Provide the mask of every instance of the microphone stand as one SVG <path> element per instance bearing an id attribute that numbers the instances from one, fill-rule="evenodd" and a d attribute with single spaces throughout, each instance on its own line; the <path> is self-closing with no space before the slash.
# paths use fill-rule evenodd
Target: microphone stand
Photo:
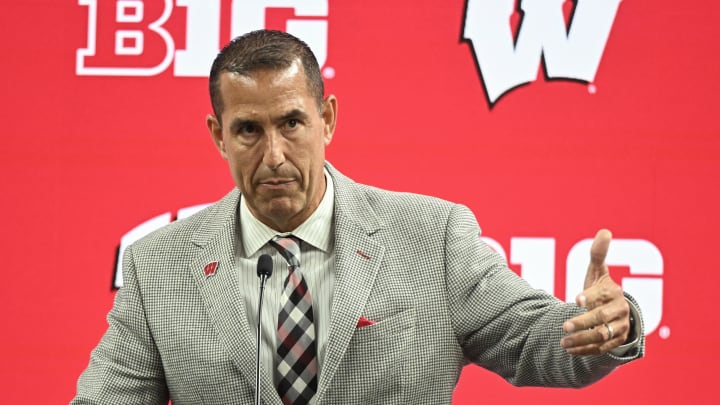
<path id="1" fill-rule="evenodd" d="M 260 289 L 258 311 L 257 334 L 257 342 L 256 349 L 257 347 L 256 358 L 256 381 L 255 404 L 260 405 L 260 369 L 261 347 L 261 319 L 263 298 L 265 286 L 268 276 L 269 275 L 264 274 L 260 274 Z"/>
<path id="2" fill-rule="evenodd" d="M 257 350 L 256 357 L 256 377 L 255 404 L 260 405 L 260 372 L 261 350 L 262 339 L 261 336 L 261 329 L 262 307 L 264 291 L 267 280 L 272 274 L 273 270 L 273 262 L 271 256 L 267 254 L 264 254 L 259 257 L 257 268 L 257 274 L 260 278 L 260 285 L 258 311 L 257 322 L 257 339 L 256 346 Z"/>

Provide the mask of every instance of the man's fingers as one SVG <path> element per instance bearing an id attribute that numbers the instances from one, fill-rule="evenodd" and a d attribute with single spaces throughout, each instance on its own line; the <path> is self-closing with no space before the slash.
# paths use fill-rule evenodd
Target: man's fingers
<path id="1" fill-rule="evenodd" d="M 576 355 L 591 355 L 604 353 L 622 344 L 627 338 L 629 331 L 629 327 L 626 323 L 616 321 L 604 324 L 594 328 L 577 332 L 565 337 L 561 340 L 561 345 L 569 354 Z"/>
<path id="2" fill-rule="evenodd" d="M 604 267 L 605 260 L 611 239 L 612 239 L 612 234 L 609 230 L 605 229 L 600 229 L 597 233 L 594 239 L 591 249 L 591 266 L 598 267 Z"/>
<path id="3" fill-rule="evenodd" d="M 591 329 L 612 322 L 620 320 L 627 320 L 630 311 L 629 306 L 624 299 L 618 299 L 611 303 L 598 306 L 593 309 L 586 312 L 564 322 L 563 329 L 565 333 L 571 333 Z"/>
<path id="4" fill-rule="evenodd" d="M 583 314 L 564 322 L 563 325 L 563 331 L 569 334 L 581 331 L 590 330 L 609 322 L 619 317 L 620 312 L 611 311 L 607 309 L 598 309 Z"/>
<path id="5" fill-rule="evenodd" d="M 604 263 L 612 236 L 611 232 L 606 229 L 602 229 L 597 232 L 590 250 L 591 260 L 586 274 L 584 288 L 587 289 L 593 285 L 596 281 L 604 275 L 609 274 L 608 266 Z"/>
<path id="6" fill-rule="evenodd" d="M 612 316 L 608 310 L 599 310 L 590 311 L 566 321 L 563 324 L 563 331 L 568 334 L 580 331 L 589 330 L 601 325 L 612 320 Z"/>

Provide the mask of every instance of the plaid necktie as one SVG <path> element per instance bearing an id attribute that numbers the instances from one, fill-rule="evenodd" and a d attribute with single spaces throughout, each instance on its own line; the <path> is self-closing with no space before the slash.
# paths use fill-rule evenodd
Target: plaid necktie
<path id="1" fill-rule="evenodd" d="M 281 307 L 278 319 L 278 342 L 275 375 L 276 388 L 284 404 L 308 404 L 317 391 L 318 369 L 314 320 L 312 308 L 312 300 L 305 281 L 300 270 L 300 240 L 293 236 L 283 237 L 277 236 L 270 242 L 289 263 L 289 273 L 284 283 L 284 287 L 281 299 Z"/>

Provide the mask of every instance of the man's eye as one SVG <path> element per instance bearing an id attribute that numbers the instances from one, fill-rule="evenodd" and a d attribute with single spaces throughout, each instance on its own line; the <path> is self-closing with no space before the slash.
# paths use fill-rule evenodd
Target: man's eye
<path id="1" fill-rule="evenodd" d="M 240 128 L 240 132 L 244 134 L 253 134 L 257 132 L 257 130 L 256 126 L 251 124 L 246 124 L 248 125 L 245 125 Z"/>
<path id="2" fill-rule="evenodd" d="M 294 119 L 290 119 L 289 121 L 288 119 L 287 126 L 290 128 L 294 128 L 298 125 L 298 121 Z"/>

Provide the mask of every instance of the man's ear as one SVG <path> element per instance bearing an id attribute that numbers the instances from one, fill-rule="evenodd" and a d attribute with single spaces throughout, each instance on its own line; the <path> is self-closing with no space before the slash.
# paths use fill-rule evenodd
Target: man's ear
<path id="1" fill-rule="evenodd" d="M 227 160 L 227 155 L 225 145 L 222 134 L 222 127 L 218 120 L 214 115 L 208 114 L 206 118 L 206 124 L 210 133 L 214 143 L 223 158 L 223 159 Z"/>
<path id="2" fill-rule="evenodd" d="M 334 132 L 336 124 L 337 116 L 337 106 L 338 108 L 337 100 L 335 96 L 331 94 L 326 97 L 323 101 L 323 105 L 322 116 L 324 123 L 324 138 L 325 146 L 329 145 L 332 139 Z"/>

